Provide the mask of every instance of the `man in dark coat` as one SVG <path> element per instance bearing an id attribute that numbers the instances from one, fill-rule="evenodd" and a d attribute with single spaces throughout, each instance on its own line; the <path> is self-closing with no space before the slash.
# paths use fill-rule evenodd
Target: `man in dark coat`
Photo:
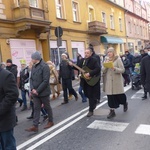
<path id="1" fill-rule="evenodd" d="M 78 101 L 78 96 L 75 90 L 73 89 L 72 84 L 72 69 L 73 71 L 72 65 L 71 67 L 67 61 L 68 57 L 64 52 L 61 56 L 62 60 L 60 64 L 59 77 L 59 82 L 62 78 L 62 86 L 63 90 L 64 102 L 61 103 L 63 104 L 67 104 L 68 102 L 68 94 L 67 90 L 69 90 L 69 94 L 75 95 L 74 96 L 76 101 L 77 99 Z"/>
<path id="2" fill-rule="evenodd" d="M 10 71 L 15 77 L 17 83 L 17 73 L 18 73 L 17 69 L 17 65 L 13 64 L 11 59 L 7 59 L 6 64 L 6 70 Z"/>
<path id="3" fill-rule="evenodd" d="M 130 73 L 131 75 L 134 70 L 134 63 L 133 65 L 134 56 L 128 51 L 130 50 L 126 50 L 125 53 L 125 54 L 129 60 L 130 62 L 130 69 L 129 67 L 130 71 Z"/>
<path id="4" fill-rule="evenodd" d="M 142 59 L 148 55 L 148 49 L 150 46 L 146 46 L 143 50 L 142 52 L 142 50 L 140 51 Z M 143 84 L 144 91 L 144 95 L 142 96 L 142 100 L 146 100 L 147 98 L 147 92 L 145 86 Z"/>
<path id="5" fill-rule="evenodd" d="M 150 46 L 149 46 L 145 49 L 147 49 L 147 55 L 146 56 L 142 58 L 141 65 L 141 84 L 143 85 L 144 89 L 144 96 L 142 98 L 144 99 L 142 100 L 147 99 L 147 92 L 149 92 L 150 94 L 150 66 L 149 68 L 150 62 Z"/>
<path id="6" fill-rule="evenodd" d="M 90 47 L 85 50 L 85 59 L 83 59 L 83 63 L 80 64 L 83 64 L 79 67 L 88 67 L 91 71 L 84 74 L 85 77 L 87 78 L 95 76 L 99 76 L 100 72 L 100 67 L 98 61 L 97 63 L 97 59 L 92 56 L 93 52 Z M 99 82 L 100 78 L 98 81 L 94 86 L 89 85 L 86 81 L 85 78 L 82 78 L 82 84 L 84 92 L 86 97 L 88 97 L 89 101 L 89 111 L 87 115 L 87 117 L 91 117 L 93 114 L 94 109 L 96 108 L 97 100 L 97 94 L 95 94 L 95 91 L 97 91 L 97 87 L 99 86 Z"/>
<path id="7" fill-rule="evenodd" d="M 89 48 L 92 50 L 92 57 L 96 58 L 97 61 L 100 67 L 99 75 L 100 79 L 99 80 L 99 84 L 97 84 L 97 87 L 95 93 L 97 97 L 97 103 L 100 103 L 101 91 L 100 85 L 101 77 L 101 61 L 99 55 L 96 54 L 94 50 L 93 45 L 90 44 Z"/>
<path id="8" fill-rule="evenodd" d="M 8 71 L 3 69 L 0 66 L 0 149 L 5 150 L 9 149 L 12 150 L 16 150 L 16 144 L 15 139 L 13 135 L 13 129 L 16 124 L 16 123 L 15 104 L 17 100 L 19 93 L 18 95 L 18 91 L 16 83 L 14 76 L 11 72 Z"/>
<path id="9" fill-rule="evenodd" d="M 54 125 L 53 120 L 52 107 L 51 109 L 50 102 L 50 86 L 49 82 L 50 76 L 50 69 L 48 65 L 43 61 L 39 52 L 37 50 L 36 52 L 32 54 L 31 58 L 34 65 L 33 65 L 31 73 L 30 84 L 31 93 L 33 98 L 34 107 L 34 111 L 33 126 L 30 128 L 26 129 L 26 131 L 31 132 L 37 132 L 38 130 L 38 126 L 40 117 L 41 105 L 43 104 L 45 109 L 46 109 L 48 116 L 48 122 L 46 126 L 43 128 L 45 129 L 49 128 Z"/>

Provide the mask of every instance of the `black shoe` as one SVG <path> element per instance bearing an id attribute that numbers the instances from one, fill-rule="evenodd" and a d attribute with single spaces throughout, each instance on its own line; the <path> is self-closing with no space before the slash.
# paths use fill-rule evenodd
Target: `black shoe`
<path id="1" fill-rule="evenodd" d="M 89 111 L 87 115 L 87 117 L 91 117 L 93 114 L 94 113 Z"/>
<path id="2" fill-rule="evenodd" d="M 22 106 L 23 102 L 24 101 L 19 101 L 20 105 L 20 108 Z"/>
<path id="3" fill-rule="evenodd" d="M 63 106 L 63 104 L 67 104 L 69 102 L 66 101 L 61 103 Z"/>
<path id="4" fill-rule="evenodd" d="M 147 98 L 147 96 L 145 94 L 142 98 L 142 100 L 146 100 Z"/>
<path id="5" fill-rule="evenodd" d="M 29 117 L 26 118 L 28 119 L 33 119 L 33 116 L 29 116 Z"/>
<path id="6" fill-rule="evenodd" d="M 125 102 L 127 103 L 123 105 L 123 109 L 125 113 L 128 109 L 128 102 Z"/>
<path id="7" fill-rule="evenodd" d="M 114 110 L 110 110 L 110 112 L 107 117 L 109 119 L 110 119 L 116 116 L 115 111 Z"/>

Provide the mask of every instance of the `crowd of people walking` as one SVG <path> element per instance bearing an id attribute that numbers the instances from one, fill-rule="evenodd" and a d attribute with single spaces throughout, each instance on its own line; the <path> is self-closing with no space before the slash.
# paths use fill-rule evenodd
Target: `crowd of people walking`
<path id="1" fill-rule="evenodd" d="M 63 95 L 63 100 L 62 105 L 69 103 L 69 97 L 73 95 L 76 102 L 78 100 L 80 95 L 83 103 L 89 101 L 89 110 L 86 117 L 90 117 L 93 115 L 97 105 L 100 103 L 101 91 L 100 83 L 101 81 L 101 77 L 102 75 L 103 90 L 107 96 L 108 104 L 110 111 L 106 118 L 110 119 L 116 116 L 115 109 L 119 108 L 120 105 L 123 105 L 123 110 L 125 113 L 128 109 L 128 104 L 126 95 L 123 88 L 131 83 L 131 87 L 135 85 L 134 76 L 138 77 L 138 87 L 143 86 L 144 90 L 143 100 L 147 99 L 147 95 L 150 91 L 150 70 L 148 66 L 150 63 L 150 46 L 145 47 L 143 50 L 135 52 L 134 57 L 127 49 L 124 54 L 121 53 L 117 56 L 116 50 L 112 47 L 108 48 L 103 62 L 101 62 L 99 55 L 96 54 L 92 45 L 89 45 L 89 47 L 85 49 L 85 55 L 84 59 L 79 53 L 78 55 L 77 64 L 74 64 L 69 58 L 68 52 L 61 55 L 61 59 L 59 73 L 56 69 L 55 64 L 50 61 L 44 62 L 41 55 L 38 50 L 31 55 L 31 61 L 28 65 L 25 59 L 21 59 L 20 62 L 21 71 L 18 73 L 16 64 L 15 66 L 10 58 L 6 62 L 2 62 L 0 68 L 0 113 L 1 117 L 0 126 L 0 149 L 11 149 L 15 150 L 16 146 L 15 139 L 13 135 L 13 129 L 17 121 L 18 121 L 17 116 L 15 113 L 15 105 L 17 100 L 22 111 L 26 111 L 28 108 L 28 103 L 27 96 L 30 101 L 31 115 L 26 118 L 29 119 L 33 119 L 33 125 L 24 131 L 31 132 L 37 132 L 39 129 L 40 114 L 42 111 L 43 117 L 43 121 L 47 120 L 47 123 L 44 128 L 45 129 L 52 127 L 54 125 L 52 109 L 50 103 L 50 99 L 54 100 L 59 97 L 62 89 Z M 74 69 L 78 71 L 77 76 L 80 81 L 78 93 L 74 90 L 72 83 L 72 74 Z M 18 89 L 20 90 L 21 98 L 19 96 Z M 19 74 L 19 78 L 17 78 L 17 74 Z"/>

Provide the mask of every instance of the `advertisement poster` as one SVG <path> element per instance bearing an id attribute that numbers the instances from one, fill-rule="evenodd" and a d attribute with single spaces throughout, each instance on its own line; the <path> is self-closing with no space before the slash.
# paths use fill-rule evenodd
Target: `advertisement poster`
<path id="1" fill-rule="evenodd" d="M 16 64 L 18 67 L 18 75 L 19 77 L 19 73 L 21 68 L 20 61 L 21 59 L 25 59 L 26 61 L 27 66 L 31 60 L 31 54 L 36 51 L 36 47 L 35 42 L 34 40 L 25 40 L 15 39 L 11 39 L 10 42 L 11 53 L 12 59 L 13 64 Z"/>

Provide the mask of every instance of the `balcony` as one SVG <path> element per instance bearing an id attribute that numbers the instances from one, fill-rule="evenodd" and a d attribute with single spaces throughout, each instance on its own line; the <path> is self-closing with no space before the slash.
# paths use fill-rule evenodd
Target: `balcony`
<path id="1" fill-rule="evenodd" d="M 38 35 L 42 33 L 48 32 L 49 31 L 51 22 L 49 20 L 48 14 L 48 10 L 47 5 L 43 5 L 46 4 L 42 1 L 44 0 L 40 0 L 40 4 L 41 4 L 38 8 L 36 7 L 32 7 L 30 6 L 28 1 L 27 0 L 24 0 L 20 1 L 19 5 L 13 5 L 12 8 L 13 20 L 15 25 L 16 33 L 17 34 L 19 34 L 24 31 L 29 30 L 34 30 L 37 34 Z"/>
<path id="2" fill-rule="evenodd" d="M 95 34 L 99 35 L 106 34 L 107 33 L 106 28 L 106 27 L 105 23 L 97 21 L 91 21 L 93 22 L 89 22 L 88 25 L 88 33 L 91 34 Z"/>

